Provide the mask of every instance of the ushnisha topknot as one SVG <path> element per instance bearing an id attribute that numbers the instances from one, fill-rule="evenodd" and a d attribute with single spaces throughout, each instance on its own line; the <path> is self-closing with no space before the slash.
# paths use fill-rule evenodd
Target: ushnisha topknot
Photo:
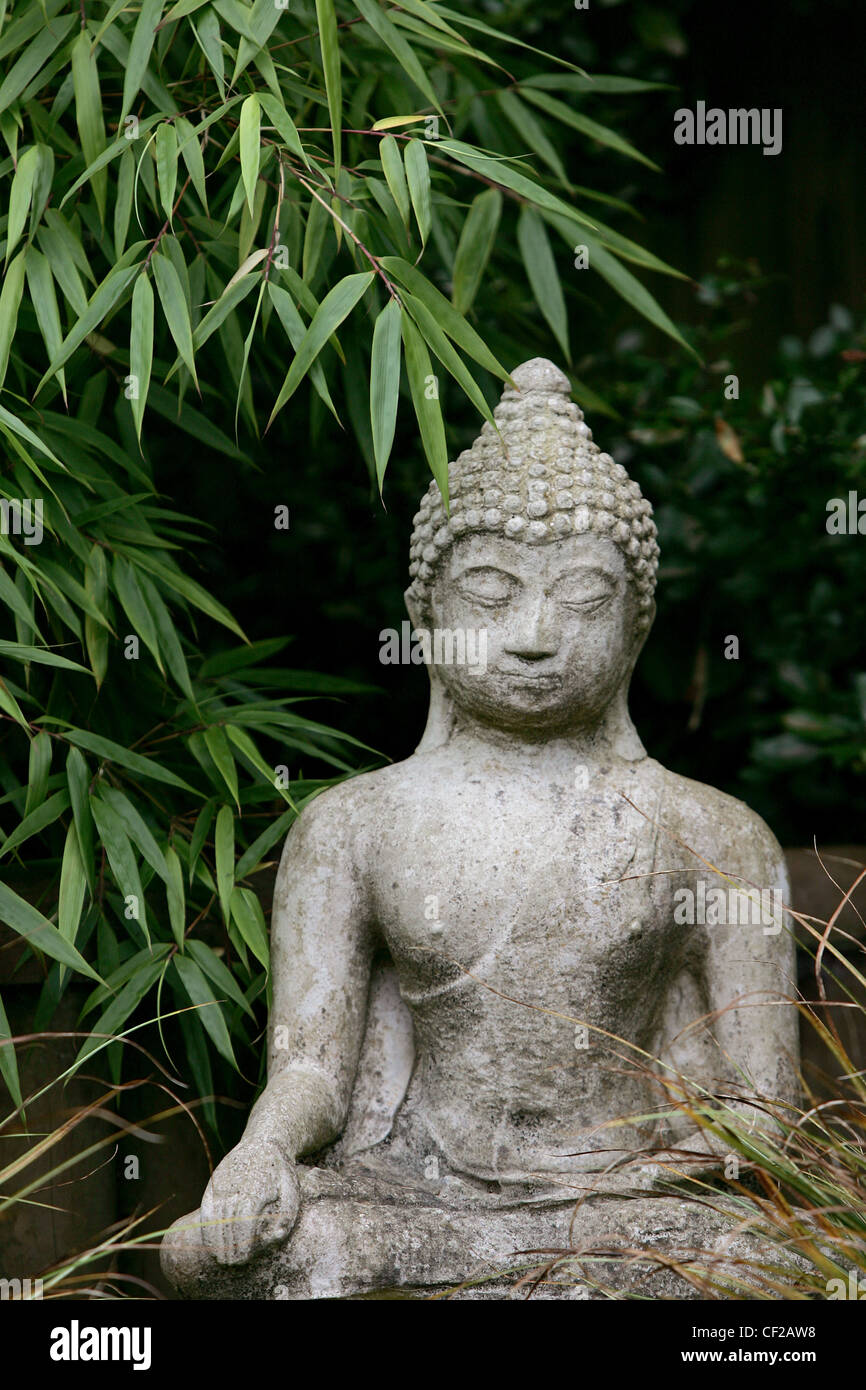
<path id="1" fill-rule="evenodd" d="M 651 506 L 624 468 L 596 446 L 580 409 L 572 400 L 569 379 L 549 360 L 534 357 L 510 373 L 517 390 L 507 385 L 493 414 L 502 437 L 485 421 L 478 439 L 449 466 L 450 517 L 446 512 L 438 483 L 432 481 L 414 518 L 410 552 L 410 594 L 424 607 L 429 583 L 445 551 L 458 537 L 476 532 L 492 532 L 538 545 L 588 530 L 609 537 L 622 551 L 638 595 L 643 621 L 649 622 L 659 554 Z"/>

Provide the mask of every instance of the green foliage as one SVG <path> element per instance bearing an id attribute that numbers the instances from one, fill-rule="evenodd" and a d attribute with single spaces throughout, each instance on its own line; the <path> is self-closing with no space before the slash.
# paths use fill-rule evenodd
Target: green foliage
<path id="1" fill-rule="evenodd" d="M 0 597 L 5 608 L 0 747 L 2 918 L 45 961 L 42 1019 L 77 972 L 96 983 L 83 1016 L 96 1035 L 121 1031 L 139 1008 L 157 1017 L 180 1010 L 186 1056 L 200 1096 L 214 1092 L 213 1067 L 238 1068 L 261 1025 L 268 966 L 267 929 L 255 885 L 299 809 L 328 779 L 302 775 L 301 763 L 344 777 L 368 751 L 297 706 L 315 694 L 354 694 L 355 685 L 271 665 L 285 638 L 249 642 L 226 607 L 193 577 L 210 518 L 183 514 L 165 494 L 166 460 L 153 443 L 170 428 L 172 466 L 215 459 L 222 485 L 261 460 L 260 420 L 273 424 L 300 390 L 307 408 L 345 416 L 381 490 L 404 398 L 433 474 L 444 484 L 448 450 L 437 373 L 441 369 L 482 416 L 518 337 L 550 327 L 567 353 L 566 302 L 579 303 L 570 263 L 575 242 L 591 246 L 593 268 L 637 311 L 678 340 L 664 312 L 626 266 L 675 273 L 594 216 L 611 198 L 574 185 L 560 149 L 573 132 L 605 160 L 647 163 L 625 138 L 577 109 L 592 99 L 592 80 L 571 64 L 439 2 L 413 0 L 391 9 L 374 0 L 306 0 L 283 10 L 272 0 L 141 0 L 141 4 L 34 0 L 0 10 L 0 209 L 0 366 L 4 525 L 0 541 Z M 16 504 L 39 501 L 28 535 L 15 525 Z M 16 1095 L 14 1053 L 4 1048 L 3 1077 Z M 599 92 L 648 90 L 599 80 Z"/>
<path id="2" fill-rule="evenodd" d="M 866 498 L 866 330 L 840 305 L 808 339 L 782 338 L 773 375 L 763 380 L 737 366 L 762 281 L 756 268 L 736 266 L 706 277 L 697 290 L 705 321 L 694 339 L 706 364 L 649 355 L 635 332 L 622 335 L 616 351 L 579 364 L 581 370 L 602 371 L 613 385 L 609 398 L 622 420 L 605 431 L 615 456 L 635 472 L 655 508 L 661 551 L 658 618 L 639 668 L 638 697 L 647 708 L 640 725 L 654 753 L 679 770 L 742 795 L 766 817 L 784 843 L 856 841 L 866 808 L 866 658 L 862 625 L 851 619 L 866 609 L 864 535 L 829 533 L 830 499 Z M 738 638 L 738 656 L 726 656 L 726 638 Z M 730 396 L 737 371 L 739 398 Z"/>

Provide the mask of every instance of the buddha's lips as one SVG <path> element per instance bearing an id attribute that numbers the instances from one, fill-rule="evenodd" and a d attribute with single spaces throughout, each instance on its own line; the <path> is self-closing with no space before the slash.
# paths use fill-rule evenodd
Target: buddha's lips
<path id="1" fill-rule="evenodd" d="M 552 689 L 559 687 L 562 682 L 562 677 L 556 673 L 503 671 L 500 674 L 513 683 L 523 684 Z"/>

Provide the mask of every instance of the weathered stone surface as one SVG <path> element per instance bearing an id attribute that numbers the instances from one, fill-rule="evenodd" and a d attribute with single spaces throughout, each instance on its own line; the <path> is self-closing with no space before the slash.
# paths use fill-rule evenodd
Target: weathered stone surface
<path id="1" fill-rule="evenodd" d="M 174 1224 L 163 1246 L 163 1269 L 186 1297 L 357 1297 L 396 1288 L 421 1294 L 499 1273 L 469 1296 L 509 1297 L 516 1251 L 595 1247 L 604 1240 L 644 1248 L 719 1246 L 725 1223 L 658 1192 L 638 1156 L 679 1147 L 708 1152 L 658 1084 L 679 1070 L 713 1093 L 791 1097 L 796 1094 L 797 1028 L 793 939 L 781 920 L 677 921 L 676 904 L 711 887 L 738 887 L 788 896 L 783 854 L 766 825 L 741 802 L 665 770 L 645 752 L 627 710 L 629 679 L 651 623 L 658 550 L 650 507 L 623 469 L 598 449 L 555 366 L 537 359 L 518 368 L 496 412 L 501 438 L 486 424 L 478 442 L 450 467 L 451 517 L 433 484 L 416 516 L 407 606 L 416 628 L 463 637 L 472 661 L 431 664 L 431 708 L 425 737 L 411 759 L 328 790 L 307 807 L 287 838 L 277 882 L 272 925 L 273 985 L 268 1082 L 239 1145 L 219 1164 L 198 1211 Z M 659 1296 L 689 1297 L 689 1287 L 667 1275 L 653 1287 Z M 610 1277 L 626 1288 L 636 1273 L 618 1265 Z"/>

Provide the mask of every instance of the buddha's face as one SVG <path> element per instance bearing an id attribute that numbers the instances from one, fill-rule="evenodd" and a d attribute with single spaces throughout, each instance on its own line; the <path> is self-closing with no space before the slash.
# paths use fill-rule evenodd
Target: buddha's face
<path id="1" fill-rule="evenodd" d="M 457 540 L 445 556 L 431 585 L 429 627 L 467 635 L 466 650 L 477 653 L 480 645 L 469 633 L 483 633 L 483 662 L 438 665 L 438 673 L 459 710 L 484 723 L 505 729 L 550 736 L 593 725 L 621 688 L 626 688 L 645 633 L 623 554 L 612 541 L 591 532 L 536 546 L 499 536 L 473 535 Z"/>

